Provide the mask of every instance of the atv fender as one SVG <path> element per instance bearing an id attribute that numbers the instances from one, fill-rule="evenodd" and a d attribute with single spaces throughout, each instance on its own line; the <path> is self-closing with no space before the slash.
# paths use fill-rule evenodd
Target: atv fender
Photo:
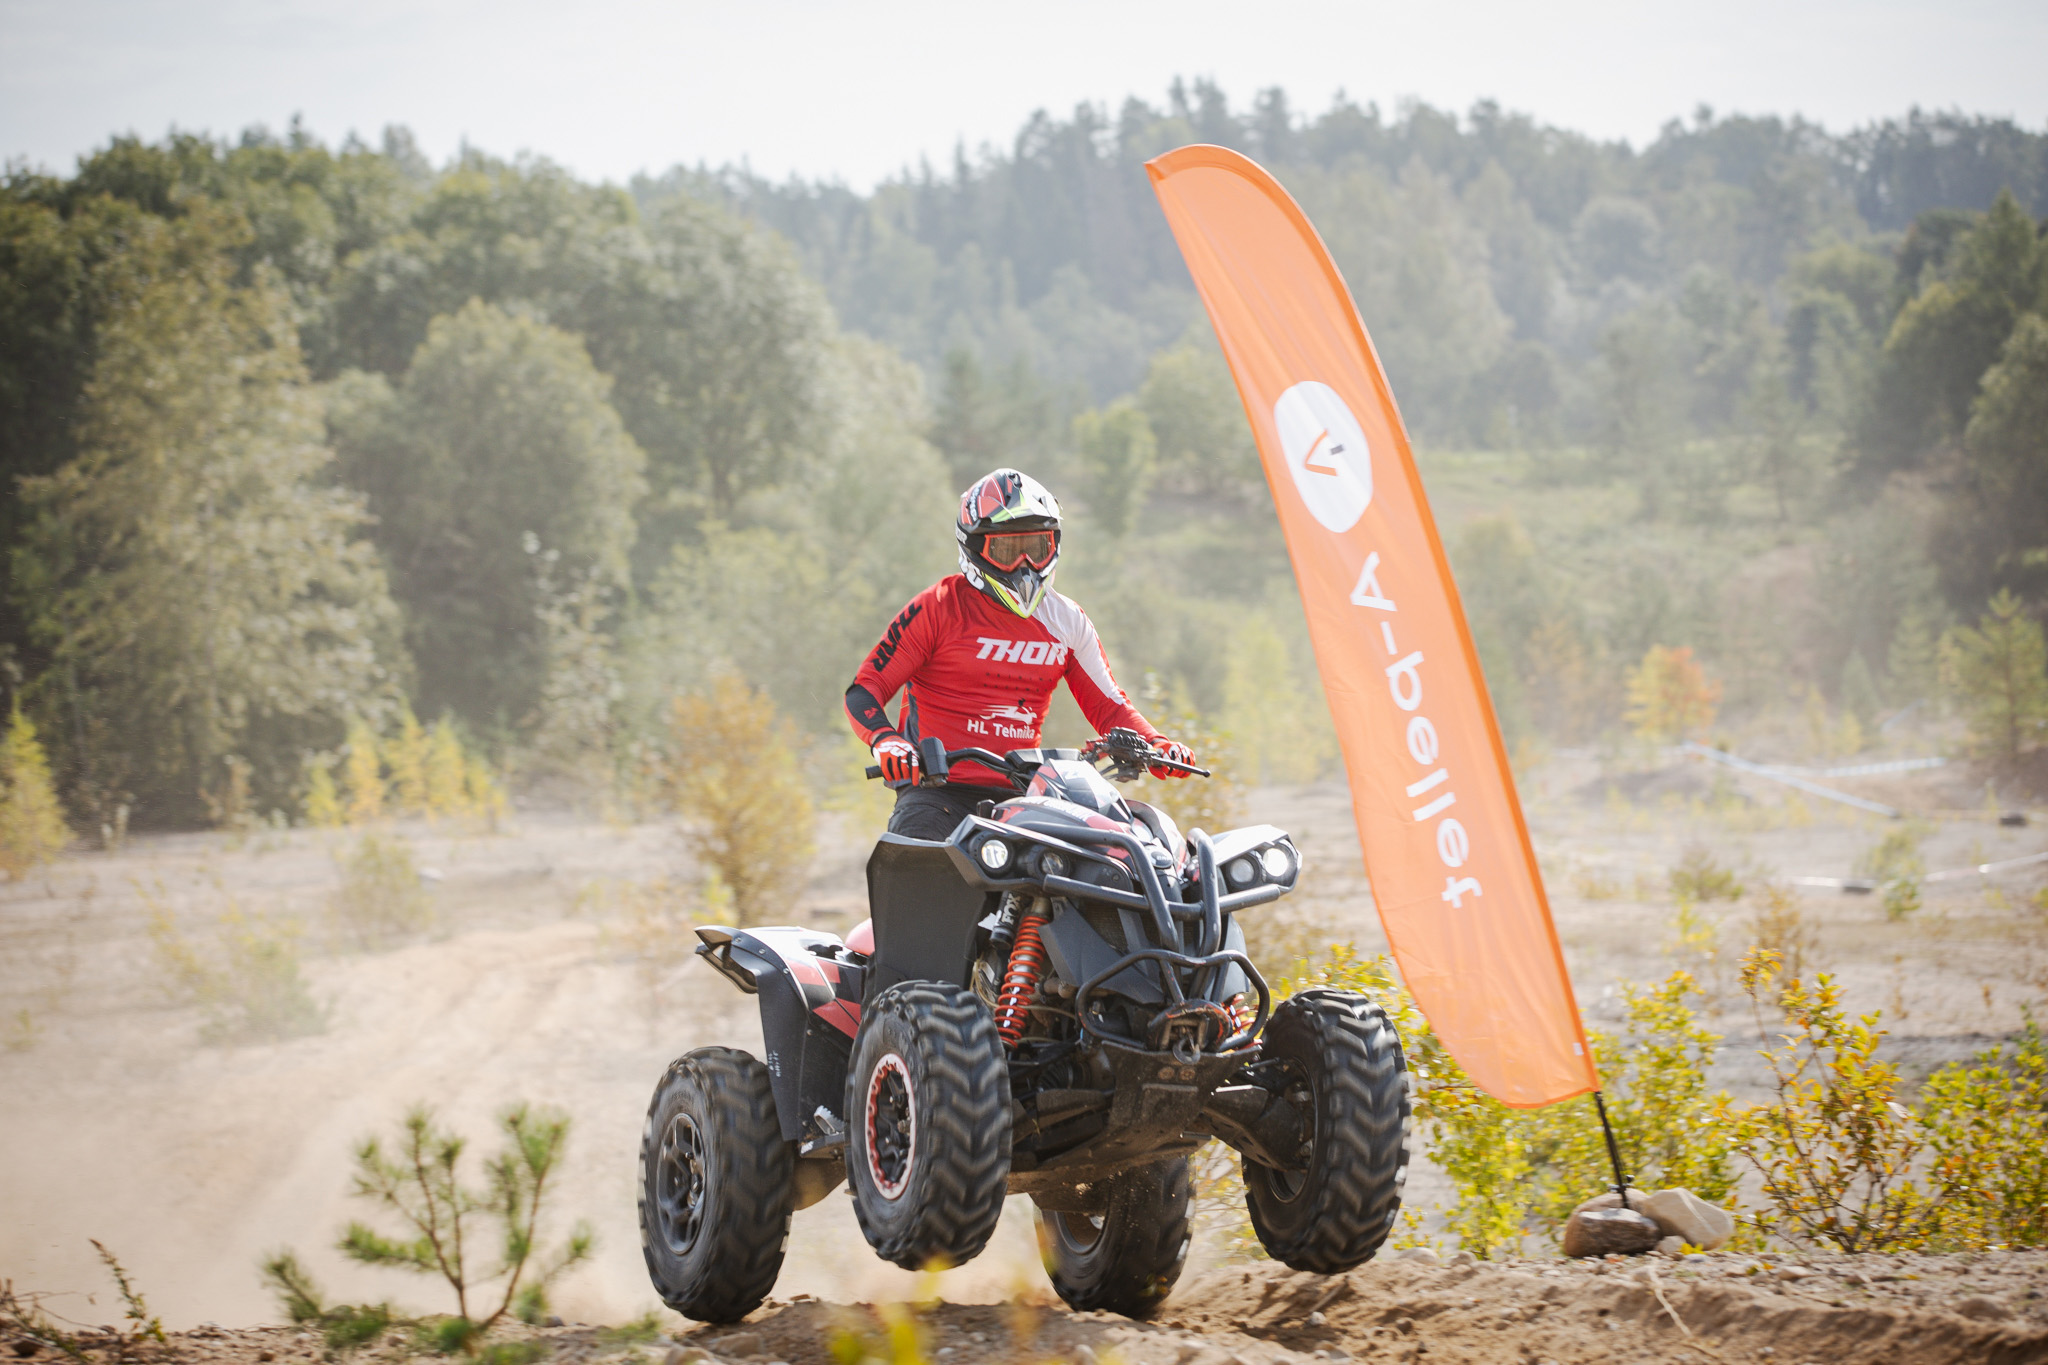
<path id="1" fill-rule="evenodd" d="M 792 927 L 742 929 L 708 926 L 697 931 L 702 943 L 697 952 L 736 984 L 757 994 L 761 1010 L 765 1057 L 782 1137 L 794 1143 L 816 1135 L 814 1122 L 821 1107 L 837 1121 L 853 1034 L 857 1033 L 865 972 L 854 964 L 819 956 L 813 949 L 837 950 L 837 937 Z"/>
<path id="2" fill-rule="evenodd" d="M 966 987 L 970 981 L 977 924 L 985 912 L 985 892 L 964 882 L 944 842 L 921 840 L 885 833 L 877 844 L 866 866 L 875 947 L 865 986 L 867 999 L 904 980 L 926 980 Z"/>

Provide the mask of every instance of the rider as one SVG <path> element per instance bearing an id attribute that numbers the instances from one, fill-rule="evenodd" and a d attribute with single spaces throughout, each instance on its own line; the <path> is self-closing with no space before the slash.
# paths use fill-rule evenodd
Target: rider
<path id="1" fill-rule="evenodd" d="M 956 526 L 960 570 L 919 593 L 895 618 L 860 668 L 845 697 L 853 730 L 872 748 L 887 784 L 899 790 L 888 830 L 914 838 L 945 839 L 982 799 L 1002 799 L 1013 793 L 1007 778 L 983 765 L 964 760 L 950 769 L 945 787 L 919 787 L 916 742 L 936 736 L 951 750 L 976 746 L 996 752 L 1036 747 L 1052 690 L 1061 679 L 1099 733 L 1121 726 L 1144 735 L 1169 762 L 1192 763 L 1189 747 L 1163 738 L 1131 704 L 1112 676 L 1093 624 L 1074 602 L 1051 588 L 1061 544 L 1059 503 L 1038 482 L 1014 469 L 1001 468 L 980 479 L 962 495 Z M 900 688 L 907 695 L 894 724 L 884 707 Z M 1186 776 L 1178 770 L 1154 765 L 1154 776 Z"/>

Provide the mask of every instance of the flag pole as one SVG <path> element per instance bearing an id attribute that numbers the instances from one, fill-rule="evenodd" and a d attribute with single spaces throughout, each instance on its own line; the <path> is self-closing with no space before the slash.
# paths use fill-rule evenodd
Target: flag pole
<path id="1" fill-rule="evenodd" d="M 1603 1093 L 1596 1089 L 1593 1094 L 1614 1176 L 1616 1191 L 1623 1209 L 1629 1209 L 1627 1178 L 1624 1174 L 1616 1137 L 1605 1106 Z"/>

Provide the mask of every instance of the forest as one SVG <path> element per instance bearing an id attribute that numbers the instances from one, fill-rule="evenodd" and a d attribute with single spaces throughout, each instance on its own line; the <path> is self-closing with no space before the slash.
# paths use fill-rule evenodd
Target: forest
<path id="1" fill-rule="evenodd" d="M 1607 744 L 1642 716 L 1655 661 L 1681 658 L 1719 705 L 1670 729 L 1733 736 L 1775 760 L 1868 749 L 1897 716 L 1963 715 L 1975 745 L 2015 761 L 2048 733 L 2039 626 L 2048 594 L 2048 135 L 1993 118 L 1921 112 L 1838 134 L 1797 119 L 1693 113 L 1643 148 L 1598 141 L 1484 104 L 1465 112 L 1336 103 L 1310 116 L 1270 89 L 1242 109 L 1199 80 L 1147 101 L 1033 116 L 1011 142 L 909 170 L 868 192 L 699 166 L 619 186 L 585 184 L 541 158 L 470 151 L 437 168 L 400 128 L 330 146 L 305 129 L 112 140 L 65 177 L 11 164 L 0 188 L 0 659 L 17 733 L 36 732 L 74 833 L 301 820 L 332 793 L 355 736 L 419 736 L 423 723 L 511 785 L 637 803 L 677 742 L 674 705 L 736 675 L 771 700 L 827 775 L 851 769 L 837 703 L 863 649 L 901 602 L 952 564 L 947 524 L 958 488 L 992 466 L 1016 463 L 1056 488 L 1074 515 L 1060 586 L 1097 616 L 1123 681 L 1164 714 L 1235 751 L 1245 780 L 1308 780 L 1335 761 L 1293 587 L 1241 408 L 1143 174 L 1144 159 L 1192 140 L 1232 145 L 1267 164 L 1300 200 L 1342 266 L 1416 438 L 1511 746 Z"/>

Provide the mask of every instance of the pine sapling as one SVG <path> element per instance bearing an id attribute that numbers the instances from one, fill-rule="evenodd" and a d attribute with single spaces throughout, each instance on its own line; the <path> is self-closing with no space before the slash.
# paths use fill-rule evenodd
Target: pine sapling
<path id="1" fill-rule="evenodd" d="M 397 1152 L 389 1155 L 377 1137 L 367 1138 L 357 1149 L 353 1194 L 377 1202 L 396 1215 L 406 1230 L 393 1238 L 360 1221 L 350 1223 L 338 1244 L 346 1256 L 365 1264 L 390 1266 L 444 1279 L 455 1295 L 456 1314 L 432 1327 L 431 1340 L 439 1350 L 472 1350 L 508 1313 L 533 1322 L 545 1312 L 547 1288 L 592 1252 L 593 1233 L 581 1222 L 552 1254 L 542 1255 L 535 1240 L 551 1178 L 560 1161 L 569 1129 L 569 1117 L 519 1104 L 499 1118 L 507 1145 L 485 1164 L 486 1185 L 480 1190 L 464 1185 L 458 1167 L 467 1142 L 460 1136 L 436 1126 L 431 1109 L 421 1105 L 408 1113 Z M 496 1222 L 500 1247 L 496 1266 L 479 1271 L 476 1242 L 489 1222 Z M 482 1289 L 493 1280 L 503 1281 L 495 1308 L 483 1314 Z"/>

